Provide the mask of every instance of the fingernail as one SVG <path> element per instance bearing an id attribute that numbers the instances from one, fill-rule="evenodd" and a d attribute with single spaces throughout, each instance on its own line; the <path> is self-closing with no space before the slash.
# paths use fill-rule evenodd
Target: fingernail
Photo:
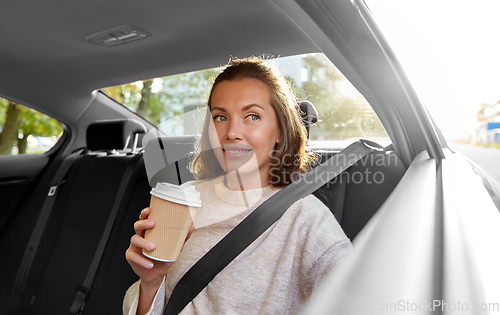
<path id="1" fill-rule="evenodd" d="M 148 243 L 147 246 L 146 246 L 149 251 L 151 251 L 155 249 L 155 245 L 152 243 Z"/>
<path id="2" fill-rule="evenodd" d="M 146 268 L 151 269 L 153 267 L 153 263 L 151 262 L 147 262 L 145 265 Z"/>

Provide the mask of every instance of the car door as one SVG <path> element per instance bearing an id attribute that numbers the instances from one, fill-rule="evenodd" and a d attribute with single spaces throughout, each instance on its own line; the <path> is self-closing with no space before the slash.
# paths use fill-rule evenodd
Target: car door
<path id="1" fill-rule="evenodd" d="M 65 141 L 69 134 L 68 132 L 62 132 L 62 125 L 49 117 L 23 106 L 16 104 L 20 108 L 17 117 L 19 127 L 19 135 L 13 140 L 3 144 L 3 155 L 0 155 L 0 231 L 1 234 L 9 219 L 19 204 L 28 197 L 34 188 L 40 176 L 47 167 Z M 4 112 L 0 111 L 0 126 L 2 131 L 0 135 L 7 129 L 8 120 L 13 118 L 5 111 L 6 105 L 12 106 L 10 102 L 0 99 L 3 103 L 0 104 Z M 26 144 L 21 144 L 23 138 L 26 139 Z M 5 135 L 2 139 L 8 139 Z"/>
<path id="2" fill-rule="evenodd" d="M 37 154 L 35 155 L 7 156 L 0 156 L 0 198 L 2 201 L 0 205 L 0 215 L 3 219 L 8 213 L 10 208 L 20 199 L 19 196 L 28 191 L 31 184 L 37 179 L 39 175 L 46 166 L 50 159 L 48 154 Z"/>
<path id="3" fill-rule="evenodd" d="M 330 314 L 334 311 L 339 314 L 380 314 L 410 312 L 425 314 L 447 312 L 494 313 L 499 311 L 500 285 L 498 281 L 500 274 L 498 267 L 500 259 L 496 246 L 500 241 L 500 215 L 494 201 L 498 194 L 492 193 L 483 182 L 482 174 L 475 171 L 471 164 L 459 154 L 446 150 L 446 158 L 439 162 L 430 158 L 425 151 L 417 156 L 394 191 L 353 242 L 354 250 L 353 254 L 340 263 L 325 280 L 323 285 L 316 291 L 304 310 L 304 314 Z M 492 181 L 490 188 L 498 189 L 498 184 Z"/>

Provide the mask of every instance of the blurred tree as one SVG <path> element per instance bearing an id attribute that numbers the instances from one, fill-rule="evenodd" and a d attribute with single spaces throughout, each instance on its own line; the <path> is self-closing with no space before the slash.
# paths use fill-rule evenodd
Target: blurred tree
<path id="1" fill-rule="evenodd" d="M 197 104 L 193 106 L 202 106 L 206 105 L 206 101 L 213 81 L 215 77 L 220 71 L 219 69 L 208 69 L 206 70 L 193 72 L 162 78 L 162 86 L 161 96 L 162 102 L 170 104 L 171 107 L 177 105 L 183 105 L 181 106 Z M 163 118 L 169 118 L 168 115 Z"/>
<path id="2" fill-rule="evenodd" d="M 119 86 L 104 88 L 102 91 L 117 101 L 135 112 L 153 124 L 157 126 L 162 122 L 184 112 L 186 108 L 186 104 L 191 100 L 200 105 L 204 105 L 206 95 L 208 94 L 213 79 L 219 71 L 218 69 L 210 69 L 147 80 L 146 80 Z"/>
<path id="3" fill-rule="evenodd" d="M 19 154 L 26 153 L 28 135 L 32 135 L 38 137 L 49 137 L 61 135 L 62 127 L 59 122 L 49 117 L 34 110 L 5 99 L 0 99 L 0 124 L 4 121 L 0 137 L 0 155 L 10 155 L 15 144 L 17 144 Z"/>
<path id="4" fill-rule="evenodd" d="M 23 154 L 26 153 L 28 136 L 32 135 L 36 137 L 50 137 L 59 136 L 62 131 L 62 127 L 60 123 L 54 119 L 46 115 L 40 113 L 32 109 L 25 107 L 21 107 L 21 116 L 20 131 L 17 141 L 19 154 Z"/>
<path id="5" fill-rule="evenodd" d="M 20 112 L 21 114 L 21 106 L 13 102 L 9 101 L 5 101 L 1 104 L 6 107 L 5 114 L 5 122 L 3 125 L 2 131 L 0 135 L 0 155 L 10 155 L 15 142 L 17 141 L 18 135 L 19 126 L 21 121 Z"/>
<path id="6" fill-rule="evenodd" d="M 304 67 L 307 71 L 307 79 L 303 81 L 301 89 L 296 87 L 298 99 L 306 99 L 312 102 L 318 110 L 319 116 L 319 121 L 316 127 L 311 128 L 311 139 L 349 138 L 354 137 L 377 136 L 385 136 L 385 130 L 371 108 L 361 94 L 355 98 L 347 95 L 340 89 L 338 84 L 346 80 L 343 76 L 333 64 L 323 55 L 309 55 L 303 58 L 304 63 Z M 291 83 L 297 87 L 296 83 Z"/>
<path id="7" fill-rule="evenodd" d="M 146 111 L 149 105 L 151 93 L 151 88 L 153 81 L 154 80 L 146 80 L 141 82 L 143 82 L 143 87 L 141 91 L 141 98 L 136 111 L 137 114 L 143 117 L 145 117 Z"/>
<path id="8" fill-rule="evenodd" d="M 113 86 L 102 89 L 102 91 L 107 95 L 117 101 L 118 103 L 123 104 L 124 102 L 125 97 L 123 92 L 124 86 Z"/>

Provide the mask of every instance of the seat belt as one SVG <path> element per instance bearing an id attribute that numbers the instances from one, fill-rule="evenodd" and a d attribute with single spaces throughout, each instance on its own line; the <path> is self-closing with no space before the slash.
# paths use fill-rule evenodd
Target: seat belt
<path id="1" fill-rule="evenodd" d="M 109 216 L 102 235 L 90 266 L 82 285 L 77 286 L 77 293 L 69 311 L 70 314 L 83 314 L 84 307 L 90 292 L 90 290 L 107 245 L 117 216 L 124 201 L 124 195 L 128 184 L 135 179 L 133 179 L 134 174 L 137 174 L 136 170 L 138 166 L 138 159 L 142 158 L 142 154 L 137 154 L 126 168 L 119 187 Z"/>
<path id="2" fill-rule="evenodd" d="M 29 273 L 41 239 L 47 223 L 60 190 L 60 186 L 64 184 L 65 177 L 72 165 L 85 149 L 79 149 L 63 159 L 52 180 L 50 183 L 48 193 L 45 199 L 31 235 L 29 240 L 16 276 L 9 302 L 9 309 L 12 310 L 18 309 L 22 305 L 22 301 Z"/>
<path id="3" fill-rule="evenodd" d="M 298 200 L 307 196 L 337 176 L 374 150 L 383 150 L 382 146 L 367 140 L 359 140 L 305 174 L 301 178 L 282 189 L 265 201 L 251 213 L 188 270 L 175 286 L 163 315 L 176 315 L 204 289 L 213 278 L 265 231 L 278 220 L 289 207 Z"/>

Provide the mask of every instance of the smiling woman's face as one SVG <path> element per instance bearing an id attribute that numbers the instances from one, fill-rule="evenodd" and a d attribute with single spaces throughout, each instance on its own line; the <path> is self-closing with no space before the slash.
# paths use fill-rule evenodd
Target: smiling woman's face
<path id="1" fill-rule="evenodd" d="M 279 139 L 279 129 L 276 114 L 271 104 L 271 97 L 269 89 L 264 83 L 254 79 L 243 79 L 234 81 L 223 81 L 214 88 L 211 99 L 211 114 L 214 128 L 210 128 L 209 136 L 216 158 L 227 173 L 238 169 L 240 175 L 245 176 L 260 174 L 262 187 L 269 185 L 269 174 L 271 153 Z M 257 163 L 247 163 L 253 156 L 257 159 Z"/>

